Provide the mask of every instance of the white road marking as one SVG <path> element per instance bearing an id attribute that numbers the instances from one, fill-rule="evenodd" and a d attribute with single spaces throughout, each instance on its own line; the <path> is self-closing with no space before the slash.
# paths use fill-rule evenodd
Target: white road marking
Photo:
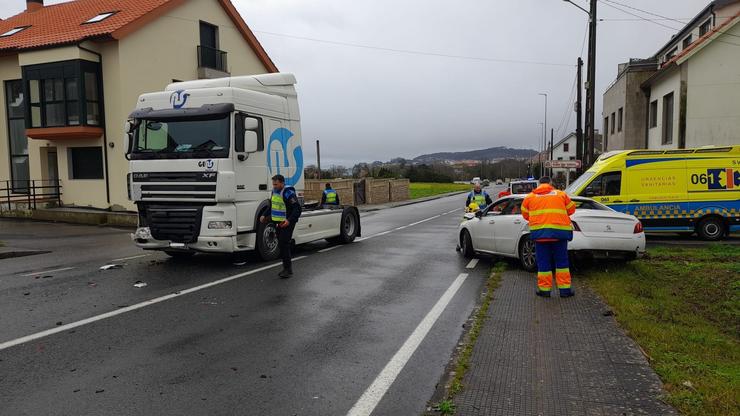
<path id="1" fill-rule="evenodd" d="M 0 351 L 19 345 L 73 329 L 102 320 L 110 318 L 166 301 L 222 284 L 267 270 L 274 268 L 282 264 L 280 263 L 275 263 L 270 265 L 228 277 L 156 298 L 122 308 L 75 322 L 59 326 L 54 328 L 16 339 L 0 343 Z M 306 256 L 293 258 L 293 261 L 298 261 L 308 257 Z"/>
<path id="2" fill-rule="evenodd" d="M 320 253 L 323 253 L 331 251 L 338 248 L 342 247 L 341 245 L 338 245 L 334 246 L 328 247 L 317 251 Z"/>
<path id="3" fill-rule="evenodd" d="M 474 269 L 477 265 L 479 261 L 479 259 L 472 259 L 468 264 L 466 267 L 468 269 Z"/>
<path id="4" fill-rule="evenodd" d="M 422 220 L 392 229 L 368 236 L 364 237 L 357 238 L 354 242 L 359 242 L 367 240 L 373 238 L 386 235 L 396 231 L 398 231 L 421 224 L 441 217 L 448 214 L 459 211 L 459 209 L 451 211 L 441 214 Z"/>
<path id="5" fill-rule="evenodd" d="M 67 268 L 62 268 L 56 269 L 37 272 L 26 274 L 20 275 L 23 277 L 32 277 L 46 274 L 50 273 L 66 271 L 71 270 L 76 268 L 74 267 L 65 267 Z"/>
<path id="6" fill-rule="evenodd" d="M 136 259 L 150 256 L 153 254 L 143 254 L 141 255 L 134 256 L 110 260 L 113 262 L 118 262 L 123 261 Z"/>
<path id="7" fill-rule="evenodd" d="M 369 416 L 374 410 L 413 354 L 419 346 L 466 279 L 469 274 L 460 274 L 404 343 L 348 413 L 347 416 Z"/>

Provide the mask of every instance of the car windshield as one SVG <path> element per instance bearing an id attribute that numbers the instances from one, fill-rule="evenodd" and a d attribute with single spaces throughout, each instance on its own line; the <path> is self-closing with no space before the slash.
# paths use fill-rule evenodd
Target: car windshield
<path id="1" fill-rule="evenodd" d="M 612 209 L 602 204 L 592 200 L 572 200 L 576 205 L 576 210 L 596 210 L 609 211 L 613 211 Z"/>
<path id="2" fill-rule="evenodd" d="M 575 195 L 575 192 L 579 189 L 586 183 L 594 176 L 594 172 L 586 172 L 581 175 L 578 179 L 568 186 L 565 192 L 572 195 Z"/>
<path id="3" fill-rule="evenodd" d="M 224 158 L 229 156 L 230 128 L 229 115 L 223 115 L 218 118 L 207 120 L 190 120 L 174 119 L 165 121 L 141 120 L 135 134 L 135 144 L 131 157 L 137 159 L 157 159 L 218 158 Z"/>
<path id="4" fill-rule="evenodd" d="M 537 187 L 537 183 L 533 182 L 525 182 L 521 183 L 511 183 L 511 190 L 512 194 L 527 194 L 533 191 Z"/>

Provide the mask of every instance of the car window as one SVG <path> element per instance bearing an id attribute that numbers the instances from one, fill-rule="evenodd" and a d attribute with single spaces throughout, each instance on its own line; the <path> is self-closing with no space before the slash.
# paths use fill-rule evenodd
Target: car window
<path id="1" fill-rule="evenodd" d="M 524 200 L 518 199 L 513 201 L 506 207 L 502 213 L 502 215 L 520 215 L 521 213 L 521 205 L 523 201 Z"/>
<path id="2" fill-rule="evenodd" d="M 527 182 L 523 183 L 516 183 L 511 185 L 511 192 L 514 194 L 527 194 L 533 191 L 536 187 L 535 183 L 531 182 Z"/>
<path id="3" fill-rule="evenodd" d="M 502 213 L 509 205 L 511 201 L 510 199 L 509 199 L 494 203 L 490 209 L 489 209 L 488 213 Z"/>
<path id="4" fill-rule="evenodd" d="M 597 196 L 617 196 L 621 194 L 621 172 L 609 172 L 601 175 L 592 181 L 585 189 L 583 193 L 584 196 L 592 197 Z"/>
<path id="5" fill-rule="evenodd" d="M 572 202 L 574 202 L 577 210 L 596 210 L 609 211 L 613 210 L 606 206 L 595 201 L 576 200 Z"/>

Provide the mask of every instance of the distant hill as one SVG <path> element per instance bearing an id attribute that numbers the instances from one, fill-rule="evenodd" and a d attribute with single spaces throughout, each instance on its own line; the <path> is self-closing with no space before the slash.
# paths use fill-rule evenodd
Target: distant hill
<path id="1" fill-rule="evenodd" d="M 494 147 L 492 148 L 460 152 L 442 152 L 423 155 L 414 158 L 412 162 L 419 163 L 430 163 L 448 161 L 477 160 L 517 159 L 524 159 L 529 158 L 537 154 L 536 150 L 526 149 L 516 149 L 505 147 Z"/>

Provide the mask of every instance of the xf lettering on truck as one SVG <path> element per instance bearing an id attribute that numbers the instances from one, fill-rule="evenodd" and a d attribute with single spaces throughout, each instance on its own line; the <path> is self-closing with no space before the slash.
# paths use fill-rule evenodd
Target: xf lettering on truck
<path id="1" fill-rule="evenodd" d="M 691 173 L 690 178 L 691 184 L 696 185 L 700 185 L 700 187 L 709 190 L 730 190 L 740 188 L 740 170 L 730 168 L 722 169 L 707 169 L 705 173 Z"/>

